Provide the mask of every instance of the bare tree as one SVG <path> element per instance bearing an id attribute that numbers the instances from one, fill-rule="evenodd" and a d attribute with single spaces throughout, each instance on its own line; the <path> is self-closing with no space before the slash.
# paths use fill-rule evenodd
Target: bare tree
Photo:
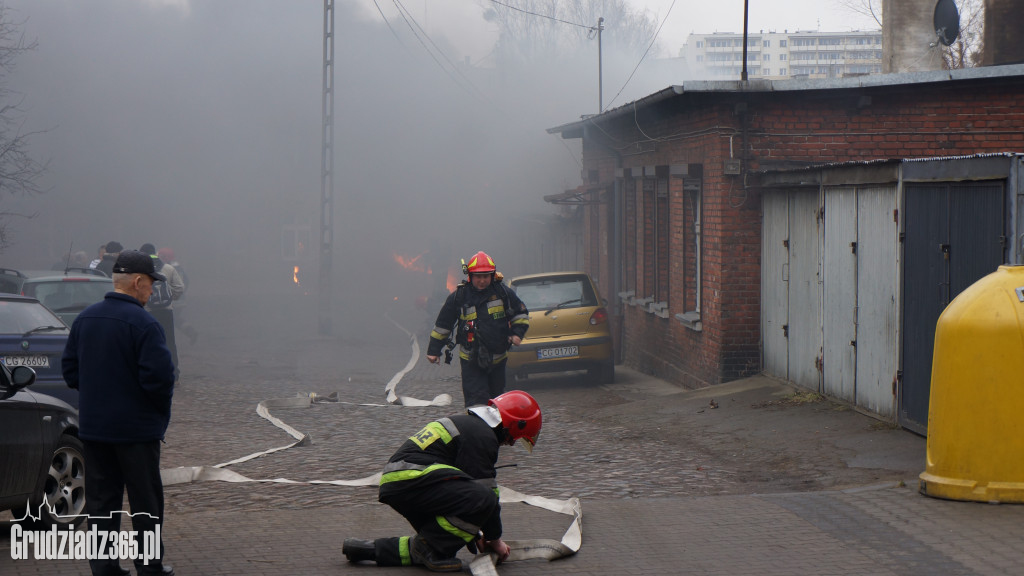
<path id="1" fill-rule="evenodd" d="M 983 49 L 984 15 L 984 0 L 959 0 L 957 3 L 960 16 L 960 33 L 956 40 L 942 51 L 943 63 L 945 69 L 956 69 L 980 66 Z"/>
<path id="2" fill-rule="evenodd" d="M 853 13 L 869 16 L 877 23 L 880 28 L 882 27 L 882 0 L 836 0 L 836 3 L 842 8 Z"/>
<path id="3" fill-rule="evenodd" d="M 525 63 L 550 58 L 554 55 L 570 55 L 589 48 L 588 42 L 596 35 L 599 18 L 604 18 L 602 41 L 608 47 L 622 53 L 640 56 L 646 51 L 658 28 L 658 23 L 646 12 L 637 12 L 624 0 L 484 0 L 486 18 L 499 26 L 499 37 L 495 49 L 498 60 Z"/>
<path id="4" fill-rule="evenodd" d="M 29 140 L 35 133 L 22 131 L 23 119 L 16 100 L 17 94 L 7 86 L 8 75 L 14 68 L 15 61 L 21 54 L 35 49 L 37 43 L 26 41 L 21 32 L 21 22 L 12 21 L 7 5 L 0 1 L 0 202 L 11 196 L 39 193 L 43 191 L 37 182 L 46 169 L 46 164 L 37 162 L 29 153 Z M 5 209 L 0 209 L 0 252 L 10 246 L 11 238 L 7 223 L 9 217 L 19 215 Z"/>
<path id="5" fill-rule="evenodd" d="M 983 46 L 984 12 L 984 0 L 955 0 L 960 16 L 960 34 L 951 46 L 942 46 L 941 51 L 944 68 L 951 69 L 980 66 Z M 881 28 L 884 24 L 883 15 L 883 0 L 836 0 L 837 4 L 847 11 L 872 17 Z M 933 14 L 922 14 L 922 17 L 931 19 Z"/>

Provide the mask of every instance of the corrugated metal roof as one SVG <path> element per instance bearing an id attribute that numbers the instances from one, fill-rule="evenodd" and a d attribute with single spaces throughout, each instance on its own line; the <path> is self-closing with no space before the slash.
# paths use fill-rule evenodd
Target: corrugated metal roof
<path id="1" fill-rule="evenodd" d="M 1023 153 L 1005 152 L 999 153 L 983 153 L 967 155 L 913 158 L 888 158 L 824 163 L 801 167 L 777 168 L 764 168 L 750 171 L 751 174 L 787 173 L 795 173 L 839 167 L 864 166 L 892 163 L 928 162 L 973 159 L 999 157 L 1013 158 L 1018 157 L 1024 157 Z"/>
<path id="2" fill-rule="evenodd" d="M 789 92 L 819 90 L 844 90 L 866 88 L 907 86 L 932 83 L 1024 77 L 1024 64 L 1007 65 L 908 73 L 874 75 L 829 79 L 791 79 L 779 80 L 755 79 L 744 82 L 738 80 L 728 81 L 693 80 L 674 85 L 634 101 L 596 115 L 586 116 L 580 120 L 547 129 L 548 133 L 554 134 L 581 129 L 587 124 L 599 120 L 609 120 L 627 113 L 632 114 L 635 109 L 647 106 L 674 96 L 690 93 L 754 93 Z"/>

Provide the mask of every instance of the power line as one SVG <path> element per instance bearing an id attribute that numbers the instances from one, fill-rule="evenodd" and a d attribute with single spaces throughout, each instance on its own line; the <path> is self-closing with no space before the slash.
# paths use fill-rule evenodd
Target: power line
<path id="1" fill-rule="evenodd" d="M 677 0 L 673 0 L 666 14 L 654 35 L 650 43 L 624 84 L 617 94 L 609 101 L 609 105 L 605 109 L 607 110 L 623 91 L 635 74 L 640 65 L 644 60 L 653 45 L 672 10 L 676 1 Z M 604 110 L 599 111 L 603 112 Z"/>
<path id="2" fill-rule="evenodd" d="M 408 49 L 402 41 L 392 26 L 391 26 L 389 21 L 384 14 L 377 0 L 373 0 L 374 3 L 379 13 L 392 34 L 403 48 Z"/>
<path id="3" fill-rule="evenodd" d="M 595 26 L 590 26 L 564 20 L 555 17 L 533 12 L 514 6 L 500 2 L 497 0 L 490 0 L 495 4 L 520 12 L 530 15 L 539 17 L 589 30 L 594 30 Z"/>
<path id="4" fill-rule="evenodd" d="M 444 66 L 431 50 L 424 42 L 421 36 L 426 39 L 445 60 L 452 69 L 462 77 L 464 82 L 471 88 L 476 91 L 476 95 L 485 98 L 483 94 L 451 61 L 438 46 L 434 43 L 408 10 L 399 0 L 393 0 L 400 14 L 416 38 L 424 49 L 444 72 L 458 85 L 463 89 L 469 91 L 458 78 L 455 77 L 449 69 Z"/>

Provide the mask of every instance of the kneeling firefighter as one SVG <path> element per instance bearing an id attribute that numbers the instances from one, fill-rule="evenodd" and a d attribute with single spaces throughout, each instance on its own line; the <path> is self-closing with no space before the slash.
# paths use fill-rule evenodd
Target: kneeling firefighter
<path id="1" fill-rule="evenodd" d="M 488 400 L 501 394 L 505 388 L 505 367 L 509 346 L 519 346 L 529 327 L 529 311 L 517 295 L 502 284 L 493 260 L 482 250 L 472 257 L 469 263 L 463 265 L 463 272 L 469 277 L 448 296 L 438 315 L 430 336 L 426 357 L 430 363 L 439 363 L 442 349 L 451 342 L 452 330 L 456 330 L 455 342 L 460 346 L 459 353 L 465 406 L 486 405 Z"/>
<path id="2" fill-rule="evenodd" d="M 407 519 L 416 531 L 414 536 L 379 538 L 375 540 L 345 539 L 342 551 L 350 562 L 374 561 L 381 566 L 422 565 L 434 572 L 460 571 L 463 563 L 455 555 L 465 545 L 472 552 L 494 552 L 500 561 L 508 557 L 511 549 L 501 540 L 502 528 L 495 466 L 500 445 L 513 445 L 518 439 L 530 452 L 536 443 L 542 426 L 541 410 L 535 399 L 526 392 L 513 390 L 492 399 L 487 406 L 474 406 L 466 413 L 431 422 L 404 442 L 385 467 L 380 483 L 379 501 L 388 505 Z"/>

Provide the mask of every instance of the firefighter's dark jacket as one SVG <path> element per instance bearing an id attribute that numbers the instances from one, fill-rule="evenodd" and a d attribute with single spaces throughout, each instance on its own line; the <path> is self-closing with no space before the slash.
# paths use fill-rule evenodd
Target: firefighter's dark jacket
<path id="1" fill-rule="evenodd" d="M 456 330 L 456 343 L 460 345 L 459 356 L 466 360 L 471 360 L 478 343 L 482 342 L 493 356 L 492 363 L 497 364 L 505 359 L 510 345 L 508 340 L 513 334 L 523 339 L 529 327 L 529 313 L 526 306 L 515 293 L 499 282 L 493 282 L 483 290 L 478 290 L 469 282 L 465 282 L 449 295 L 439 313 L 429 340 L 427 355 L 439 356 L 452 331 Z M 468 339 L 472 333 L 472 342 Z"/>
<path id="2" fill-rule="evenodd" d="M 493 429 L 477 415 L 471 413 L 448 417 L 432 422 L 405 441 L 389 461 L 382 476 L 379 493 L 382 502 L 390 495 L 410 490 L 425 490 L 435 483 L 456 480 L 469 480 L 479 482 L 490 488 L 497 494 L 498 490 L 495 465 L 498 457 L 500 425 Z M 493 540 L 500 537 L 502 533 L 500 506 L 496 504 L 494 514 L 481 526 L 486 540 Z"/>

